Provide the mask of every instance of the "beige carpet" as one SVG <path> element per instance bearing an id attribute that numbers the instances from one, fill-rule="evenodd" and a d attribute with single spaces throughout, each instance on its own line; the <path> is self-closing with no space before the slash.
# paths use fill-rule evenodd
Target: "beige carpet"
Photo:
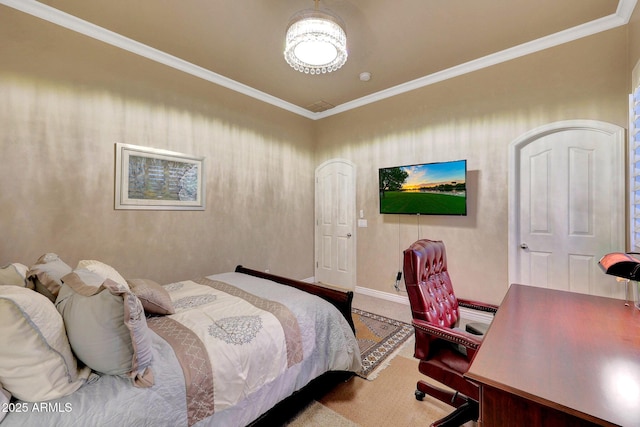
<path id="1" fill-rule="evenodd" d="M 450 413 L 454 409 L 428 396 L 422 401 L 416 400 L 414 394 L 417 380 L 425 377 L 418 373 L 418 361 L 412 357 L 413 338 L 403 346 L 398 355 L 392 359 L 387 367 L 379 373 L 378 377 L 372 381 L 356 376 L 336 387 L 316 402 L 315 401 L 287 425 L 294 427 L 358 426 L 365 427 L 389 426 L 400 427 L 427 426 L 432 422 Z M 476 423 L 468 423 L 464 426 L 474 426 Z"/>

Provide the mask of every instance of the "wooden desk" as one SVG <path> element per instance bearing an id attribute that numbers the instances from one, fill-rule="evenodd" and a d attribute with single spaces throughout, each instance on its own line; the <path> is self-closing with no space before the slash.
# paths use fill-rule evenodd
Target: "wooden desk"
<path id="1" fill-rule="evenodd" d="M 511 286 L 466 376 L 480 385 L 480 426 L 490 427 L 505 426 L 577 426 L 594 425 L 634 427 L 640 425 L 640 311 L 632 307 L 624 307 L 624 301 L 520 285 Z"/>

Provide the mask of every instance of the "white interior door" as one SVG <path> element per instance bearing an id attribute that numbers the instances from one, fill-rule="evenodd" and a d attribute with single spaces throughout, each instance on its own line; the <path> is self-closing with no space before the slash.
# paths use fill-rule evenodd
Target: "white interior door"
<path id="1" fill-rule="evenodd" d="M 352 163 L 345 160 L 331 160 L 322 164 L 316 169 L 315 244 L 315 277 L 316 281 L 338 286 L 349 289 L 355 289 L 356 248 L 355 225 L 355 167 Z"/>
<path id="2" fill-rule="evenodd" d="M 510 281 L 536 286 L 604 296 L 624 298 L 624 289 L 613 277 L 604 275 L 598 266 L 598 260 L 606 253 L 625 250 L 625 201 L 624 130 L 614 125 L 591 121 L 572 121 L 557 123 L 537 129 L 512 144 L 513 156 L 510 187 L 513 193 L 510 233 Z"/>

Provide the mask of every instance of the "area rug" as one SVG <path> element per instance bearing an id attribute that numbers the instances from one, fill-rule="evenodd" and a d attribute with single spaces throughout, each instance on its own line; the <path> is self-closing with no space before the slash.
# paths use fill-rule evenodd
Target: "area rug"
<path id="1" fill-rule="evenodd" d="M 387 366 L 389 362 L 395 355 L 402 345 L 407 339 L 413 335 L 414 328 L 409 324 L 365 311 L 359 309 L 353 308 L 352 311 L 356 333 L 356 337 L 359 345 L 363 367 L 361 371 L 356 374 L 361 377 L 370 380 L 374 379 L 382 368 Z"/>

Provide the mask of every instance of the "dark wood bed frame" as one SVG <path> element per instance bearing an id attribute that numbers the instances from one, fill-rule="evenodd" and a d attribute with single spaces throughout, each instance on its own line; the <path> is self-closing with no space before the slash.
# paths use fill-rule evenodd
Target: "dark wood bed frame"
<path id="1" fill-rule="evenodd" d="M 285 285 L 294 287 L 318 296 L 333 304 L 343 315 L 355 333 L 355 329 L 352 316 L 352 310 L 353 291 L 341 291 L 333 288 L 329 288 L 318 285 L 312 283 L 304 282 L 255 270 L 249 269 L 239 265 L 235 268 L 235 272 L 241 273 L 269 280 Z"/>
<path id="2" fill-rule="evenodd" d="M 325 373 L 280 402 L 249 425 L 251 427 L 270 427 L 276 425 L 282 425 L 304 409 L 313 399 L 318 399 L 338 384 L 348 380 L 355 374 L 351 372 L 343 372 L 331 371 Z M 241 273 L 273 281 L 284 285 L 291 286 L 321 297 L 336 307 L 345 318 L 350 326 L 355 331 L 351 308 L 352 309 L 353 291 L 342 291 L 267 273 L 246 268 L 238 264 L 234 272 Z"/>

